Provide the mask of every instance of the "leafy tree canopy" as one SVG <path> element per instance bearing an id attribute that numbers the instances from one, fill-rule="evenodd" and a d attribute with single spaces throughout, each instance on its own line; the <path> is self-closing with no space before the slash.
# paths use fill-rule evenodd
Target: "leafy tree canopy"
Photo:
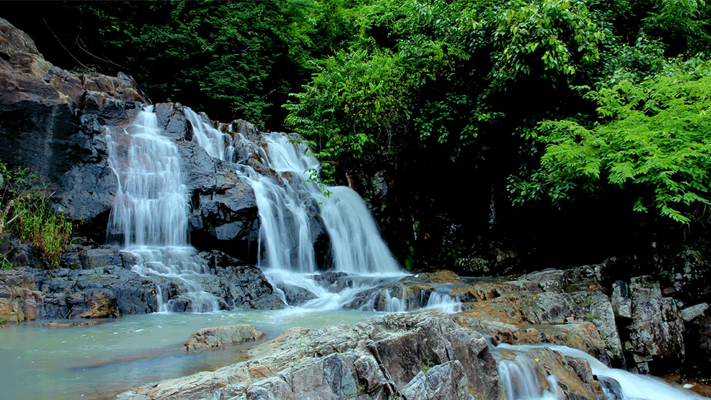
<path id="1" fill-rule="evenodd" d="M 599 190 L 600 185 L 617 185 L 638 195 L 633 209 L 645 213 L 652 210 L 679 223 L 687 224 L 702 218 L 708 222 L 708 208 L 711 204 L 711 176 L 711 121 L 707 114 L 711 105 L 711 63 L 697 58 L 686 61 L 672 59 L 660 73 L 637 83 L 629 79 L 620 79 L 597 90 L 581 87 L 585 97 L 597 103 L 598 118 L 592 121 L 569 119 L 541 122 L 533 135 L 546 146 L 539 171 L 524 178 L 515 178 L 510 188 L 523 200 L 547 195 L 555 201 L 571 197 L 574 189 L 579 187 L 588 192 Z"/>

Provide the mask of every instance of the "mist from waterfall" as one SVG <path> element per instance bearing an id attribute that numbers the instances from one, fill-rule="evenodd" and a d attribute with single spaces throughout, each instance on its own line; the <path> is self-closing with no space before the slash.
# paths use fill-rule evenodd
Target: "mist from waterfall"
<path id="1" fill-rule="evenodd" d="M 124 250 L 136 256 L 140 261 L 131 269 L 144 276 L 157 275 L 176 281 L 188 300 L 191 311 L 205 312 L 219 310 L 218 301 L 214 296 L 202 290 L 190 277 L 208 272 L 206 267 L 195 259 L 196 250 L 188 244 L 187 232 L 188 220 L 188 196 L 181 169 L 180 157 L 176 143 L 161 133 L 153 107 L 149 106 L 138 114 L 132 124 L 122 132 L 106 132 L 109 155 L 109 163 L 118 180 L 118 189 L 110 215 L 107 241 L 115 240 L 120 241 Z M 162 293 L 158 293 L 158 311 L 164 312 L 172 310 L 170 301 L 166 301 Z"/>

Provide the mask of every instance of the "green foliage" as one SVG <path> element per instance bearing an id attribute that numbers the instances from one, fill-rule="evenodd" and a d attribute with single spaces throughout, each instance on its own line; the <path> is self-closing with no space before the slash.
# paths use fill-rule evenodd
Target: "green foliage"
<path id="1" fill-rule="evenodd" d="M 653 8 L 642 21 L 642 29 L 664 39 L 668 42 L 674 44 L 681 52 L 688 51 L 695 52 L 706 50 L 711 39 L 707 32 L 708 22 L 708 11 L 705 0 L 667 0 L 663 1 L 652 2 Z M 680 53 L 671 53 L 674 57 Z"/>
<path id="2" fill-rule="evenodd" d="M 95 53 L 105 52 L 113 55 L 117 62 L 107 63 L 105 59 L 96 57 L 91 60 L 109 72 L 119 69 L 134 75 L 154 101 L 180 101 L 196 109 L 202 109 L 221 119 L 243 118 L 260 125 L 271 121 L 278 126 L 281 122 L 272 115 L 286 98 L 288 92 L 295 91 L 313 69 L 311 60 L 330 52 L 333 45 L 344 41 L 349 36 L 347 22 L 351 18 L 342 8 L 343 0 L 316 2 L 301 0 L 240 2 L 199 1 L 141 2 L 101 2 L 68 4 L 82 17 L 81 37 Z"/>
<path id="3" fill-rule="evenodd" d="M 595 63 L 599 58 L 598 44 L 605 38 L 606 33 L 595 23 L 585 1 L 551 0 L 542 1 L 515 1 L 489 8 L 487 18 L 483 24 L 489 25 L 487 30 L 493 31 L 493 47 L 492 58 L 494 63 L 491 73 L 496 84 L 505 84 L 521 75 L 529 75 L 537 68 L 544 78 L 553 75 L 574 76 L 582 67 Z"/>
<path id="4" fill-rule="evenodd" d="M 13 269 L 14 266 L 12 262 L 8 260 L 6 256 L 4 255 L 0 255 L 0 270 L 8 270 Z"/>
<path id="5" fill-rule="evenodd" d="M 44 191 L 32 186 L 29 181 L 36 177 L 27 174 L 26 170 L 8 171 L 5 164 L 0 163 L 0 174 L 3 178 L 4 184 L 0 206 L 2 213 L 0 217 L 0 234 L 6 231 L 16 233 L 21 239 L 29 241 L 40 250 L 53 268 L 57 267 L 67 245 L 70 244 L 73 225 L 62 216 L 55 213 L 48 204 L 47 195 Z M 0 268 L 7 269 L 13 267 L 4 254 L 0 260 Z"/>
<path id="6" fill-rule="evenodd" d="M 663 72 L 639 83 L 624 79 L 597 90 L 588 90 L 585 96 L 598 104 L 599 119 L 591 123 L 584 123 L 571 119 L 542 122 L 539 126 L 537 140 L 548 145 L 541 159 L 541 170 L 535 172 L 528 181 L 512 185 L 511 189 L 518 197 L 530 199 L 545 190 L 555 201 L 567 195 L 557 195 L 579 185 L 587 192 L 597 191 L 605 183 L 639 194 L 637 200 L 632 206 L 635 211 L 647 213 L 651 209 L 679 223 L 686 224 L 701 218 L 708 219 L 707 207 L 711 205 L 709 190 L 711 183 L 711 139 L 708 134 L 711 128 L 711 121 L 707 115 L 711 102 L 711 63 L 697 58 L 686 61 L 674 60 L 669 63 Z M 561 188 L 565 190 L 552 190 L 551 187 Z"/>
<path id="7" fill-rule="evenodd" d="M 300 133 L 323 164 L 319 171 L 309 171 L 333 183 L 347 172 L 387 171 L 399 186 L 387 196 L 399 196 L 383 229 L 398 240 L 406 266 L 424 253 L 443 260 L 461 252 L 459 245 L 443 248 L 433 228 L 429 251 L 422 251 L 423 242 L 407 243 L 411 217 L 427 226 L 425 213 L 468 213 L 487 230 L 489 200 L 473 196 L 478 203 L 451 200 L 460 194 L 443 193 L 442 186 L 471 182 L 500 191 L 505 184 L 510 191 L 509 204 L 522 204 L 549 197 L 556 204 L 613 193 L 622 194 L 610 202 L 632 202 L 636 211 L 662 214 L 675 223 L 689 224 L 703 216 L 709 199 L 705 139 L 706 85 L 704 55 L 711 50 L 708 21 L 710 6 L 702 0 L 637 1 L 633 0 L 465 0 L 354 0 L 229 2 L 203 1 L 69 3 L 68 8 L 77 11 L 78 35 L 95 56 L 84 65 L 106 72 L 124 71 L 134 75 L 154 101 L 176 100 L 223 120 L 240 117 L 276 130 L 286 126 Z M 410 178 L 434 171 L 448 182 Z M 498 205 L 505 219 L 507 208 L 501 196 Z M 102 54 L 111 54 L 114 64 L 103 61 Z"/>
<path id="8" fill-rule="evenodd" d="M 324 62 L 322 71 L 314 76 L 312 84 L 304 87 L 304 91 L 293 96 L 299 101 L 285 106 L 292 112 L 285 121 L 310 141 L 312 148 L 317 149 L 316 157 L 336 160 L 345 156 L 372 161 L 375 155 L 392 155 L 395 151 L 394 137 L 402 127 L 401 120 L 406 118 L 407 96 L 411 80 L 400 56 L 387 51 L 380 51 L 372 54 L 366 50 L 352 53 L 340 52 Z"/>

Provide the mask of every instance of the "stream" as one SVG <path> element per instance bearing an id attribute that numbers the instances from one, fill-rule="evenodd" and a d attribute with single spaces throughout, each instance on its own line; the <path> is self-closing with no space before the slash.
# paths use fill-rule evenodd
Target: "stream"
<path id="1" fill-rule="evenodd" d="M 184 376 L 205 370 L 210 370 L 244 360 L 243 347 L 255 344 L 250 343 L 225 350 L 186 354 L 184 344 L 192 333 L 202 328 L 221 325 L 250 324 L 266 334 L 265 339 L 271 338 L 294 326 L 313 328 L 336 324 L 353 324 L 379 314 L 356 311 L 316 311 L 299 308 L 273 311 L 238 311 L 207 313 L 157 313 L 148 315 L 130 316 L 93 325 L 58 328 L 46 327 L 47 321 L 36 321 L 14 325 L 9 324 L 0 326 L 0 398 L 24 400 L 51 399 L 57 400 L 110 398 L 119 392 L 136 386 L 159 380 Z"/>

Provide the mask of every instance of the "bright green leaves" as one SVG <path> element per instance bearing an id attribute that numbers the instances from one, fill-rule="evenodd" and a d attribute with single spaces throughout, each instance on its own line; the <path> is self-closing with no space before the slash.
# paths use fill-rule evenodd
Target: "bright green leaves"
<path id="1" fill-rule="evenodd" d="M 669 63 L 664 73 L 637 84 L 626 80 L 588 94 L 598 105 L 600 120 L 592 124 L 584 124 L 571 120 L 550 121 L 540 124 L 537 139 L 548 145 L 540 162 L 548 182 L 537 181 L 541 186 L 572 185 L 593 181 L 596 188 L 606 182 L 641 194 L 633 206 L 634 211 L 647 212 L 650 207 L 656 208 L 661 215 L 680 223 L 686 224 L 701 216 L 706 207 L 711 205 L 711 121 L 706 114 L 711 104 L 711 63 L 695 59 L 687 62 L 676 61 Z M 526 197 L 531 190 L 520 184 L 509 187 L 519 197 Z"/>
<path id="2" fill-rule="evenodd" d="M 304 92 L 294 95 L 296 102 L 287 104 L 286 108 L 291 112 L 286 121 L 313 144 L 319 153 L 333 159 L 349 157 L 371 161 L 376 154 L 387 157 L 395 152 L 395 137 L 405 125 L 401 122 L 407 119 L 407 101 L 414 78 L 408 71 L 401 57 L 388 51 L 371 52 L 364 50 L 355 52 L 340 52 L 325 61 L 320 72 L 314 75 L 312 84 L 304 86 Z"/>
<path id="3" fill-rule="evenodd" d="M 584 1 L 555 0 L 529 1 L 519 0 L 490 8 L 484 24 L 492 33 L 494 50 L 491 55 L 495 65 L 491 71 L 493 80 L 498 84 L 504 84 L 523 75 L 531 75 L 534 71 L 545 77 L 575 75 L 583 66 L 595 63 L 599 58 L 599 44 L 605 37 L 605 33 L 595 22 Z"/>

